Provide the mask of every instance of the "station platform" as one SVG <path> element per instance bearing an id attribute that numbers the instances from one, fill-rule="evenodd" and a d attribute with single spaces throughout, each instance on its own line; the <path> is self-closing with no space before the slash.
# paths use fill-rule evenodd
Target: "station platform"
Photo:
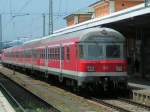
<path id="1" fill-rule="evenodd" d="M 5 97 L 1 91 L 0 92 L 0 112 L 15 112 L 15 111 L 8 101 Z"/>
<path id="2" fill-rule="evenodd" d="M 144 89 L 150 89 L 150 78 L 148 77 L 147 77 L 144 79 L 140 77 L 143 75 L 139 74 L 135 74 L 131 75 L 128 75 L 128 81 L 129 83 L 128 84 L 129 86 L 134 88 L 135 86 L 135 88 Z"/>
<path id="3" fill-rule="evenodd" d="M 133 100 L 137 102 L 145 104 L 149 106 L 150 106 L 150 89 L 145 89 L 147 90 L 133 90 Z"/>
<path id="4" fill-rule="evenodd" d="M 129 81 L 128 85 L 134 90 L 132 90 L 133 96 L 133 100 L 137 102 L 145 104 L 149 106 L 150 106 L 150 82 L 149 78 L 143 79 L 140 77 L 138 76 L 140 75 L 136 75 L 132 76 L 129 76 Z"/>

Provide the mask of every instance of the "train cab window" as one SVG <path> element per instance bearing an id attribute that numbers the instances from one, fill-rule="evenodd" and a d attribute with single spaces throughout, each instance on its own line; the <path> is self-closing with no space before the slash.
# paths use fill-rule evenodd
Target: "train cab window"
<path id="1" fill-rule="evenodd" d="M 69 60 L 70 60 L 70 50 L 69 45 L 66 49 L 66 59 Z"/>
<path id="2" fill-rule="evenodd" d="M 121 51 L 120 45 L 107 45 L 106 48 L 106 57 L 109 58 L 120 58 L 121 54 L 121 53 L 120 49 Z"/>
<path id="3" fill-rule="evenodd" d="M 89 60 L 93 59 L 92 60 L 102 59 L 104 55 L 103 49 L 103 45 L 96 43 L 80 43 L 79 46 L 79 55 L 81 59 L 91 59 Z"/>
<path id="4" fill-rule="evenodd" d="M 90 60 L 91 59 L 100 59 L 103 55 L 103 50 L 102 46 L 101 46 L 97 44 L 92 44 L 94 45 L 88 45 L 88 49 L 87 52 L 88 50 L 87 55 Z"/>

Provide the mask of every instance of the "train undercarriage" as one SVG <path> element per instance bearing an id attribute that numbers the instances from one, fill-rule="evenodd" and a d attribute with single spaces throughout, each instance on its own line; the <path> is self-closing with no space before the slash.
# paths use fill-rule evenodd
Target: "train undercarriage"
<path id="1" fill-rule="evenodd" d="M 3 63 L 3 65 L 14 70 L 20 71 L 24 71 L 25 73 L 29 73 L 31 75 L 35 77 L 35 74 L 37 78 L 38 77 L 42 79 L 43 78 L 47 80 L 50 80 L 56 83 L 61 83 L 65 86 L 69 88 L 74 91 L 80 91 L 85 90 L 97 92 L 107 91 L 122 90 L 127 90 L 128 86 L 127 81 L 127 76 L 115 76 L 111 77 L 107 76 L 103 77 L 85 77 L 83 82 L 83 78 L 79 79 L 81 80 L 76 80 L 64 77 L 60 81 L 60 78 L 59 77 L 52 74 L 47 74 L 47 73 L 36 70 L 31 69 L 18 66 L 5 63 Z"/>

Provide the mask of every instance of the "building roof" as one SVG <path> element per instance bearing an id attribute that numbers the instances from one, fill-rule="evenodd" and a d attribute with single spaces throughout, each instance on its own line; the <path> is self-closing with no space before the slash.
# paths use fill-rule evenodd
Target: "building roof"
<path id="1" fill-rule="evenodd" d="M 92 7 L 102 2 L 103 1 L 105 0 L 98 0 L 98 1 L 88 6 L 91 7 Z"/>
<path id="2" fill-rule="evenodd" d="M 137 16 L 141 16 L 145 14 L 146 16 L 146 14 L 150 14 L 150 7 L 145 7 L 145 4 L 144 3 L 133 7 L 122 10 L 106 16 L 93 19 L 89 20 L 85 22 L 81 23 L 78 24 L 73 26 L 69 26 L 69 27 L 58 30 L 54 32 L 55 34 L 58 33 L 56 34 L 61 33 L 66 33 L 73 32 L 79 30 L 86 29 L 84 28 L 89 28 L 97 26 L 99 26 L 110 23 L 116 22 L 127 19 L 136 17 Z"/>
<path id="3" fill-rule="evenodd" d="M 64 18 L 65 19 L 71 16 L 78 15 L 90 15 L 94 13 L 94 9 L 90 7 L 87 8 L 78 10 L 72 13 Z"/>
<path id="4" fill-rule="evenodd" d="M 100 4 L 104 1 L 112 1 L 110 0 L 98 0 L 98 1 L 90 5 L 89 7 L 94 7 Z M 130 1 L 135 2 L 136 1 L 140 1 L 138 2 L 142 1 L 141 2 L 143 1 L 144 3 L 144 0 L 127 0 Z M 124 1 L 128 1 L 126 0 L 121 0 Z M 116 0 L 114 0 L 114 1 L 115 1 Z"/>

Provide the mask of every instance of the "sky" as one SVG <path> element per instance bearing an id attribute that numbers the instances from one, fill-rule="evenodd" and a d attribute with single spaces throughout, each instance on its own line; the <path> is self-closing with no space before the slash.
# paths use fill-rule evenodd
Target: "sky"
<path id="1" fill-rule="evenodd" d="M 48 8 L 49 0 L 0 0 L 0 13 L 2 16 L 3 41 L 8 41 L 17 39 L 21 37 L 26 37 L 30 39 L 34 39 L 37 38 L 42 37 L 43 33 L 43 20 L 42 13 L 48 13 Z M 57 30 L 66 27 L 66 22 L 64 19 L 64 17 L 73 12 L 77 10 L 86 8 L 86 7 L 95 2 L 99 0 L 53 0 L 53 4 L 54 22 L 53 20 L 54 26 L 54 30 Z M 46 34 L 48 34 L 48 14 L 46 17 Z"/>

